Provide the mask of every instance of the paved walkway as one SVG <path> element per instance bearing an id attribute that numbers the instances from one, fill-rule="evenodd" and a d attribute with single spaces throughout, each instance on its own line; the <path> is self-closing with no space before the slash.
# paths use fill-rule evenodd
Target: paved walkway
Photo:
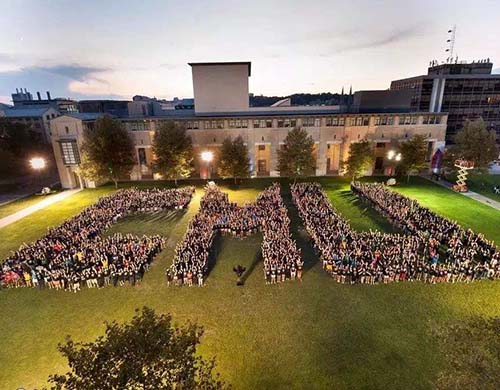
<path id="1" fill-rule="evenodd" d="M 80 189 L 76 189 L 72 190 L 67 190 L 62 192 L 58 194 L 52 195 L 31 206 L 25 208 L 17 212 L 0 219 L 0 229 L 13 223 L 27 216 L 48 206 L 67 198 L 82 190 Z"/>
<path id="2" fill-rule="evenodd" d="M 478 193 L 471 191 L 466 192 L 462 193 L 459 193 L 463 195 L 495 209 L 500 210 L 500 202 L 494 200 Z M 438 181 L 432 180 L 428 177 L 422 176 L 428 180 L 432 181 L 432 182 L 448 189 L 453 190 L 453 184 L 443 179 Z"/>

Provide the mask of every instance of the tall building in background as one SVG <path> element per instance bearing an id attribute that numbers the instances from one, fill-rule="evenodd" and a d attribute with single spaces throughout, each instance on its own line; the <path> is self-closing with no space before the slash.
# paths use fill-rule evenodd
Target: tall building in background
<path id="1" fill-rule="evenodd" d="M 448 121 L 446 139 L 447 143 L 453 143 L 453 139 L 457 131 L 461 129 L 467 119 L 473 120 L 479 118 L 484 120 L 488 129 L 496 130 L 497 142 L 500 142 L 500 74 L 492 74 L 493 63 L 487 59 L 472 63 L 462 62 L 438 64 L 435 60 L 430 64 L 427 74 L 419 76 L 392 81 L 390 90 L 412 90 L 411 111 L 426 111 L 435 113 L 448 112 Z"/>

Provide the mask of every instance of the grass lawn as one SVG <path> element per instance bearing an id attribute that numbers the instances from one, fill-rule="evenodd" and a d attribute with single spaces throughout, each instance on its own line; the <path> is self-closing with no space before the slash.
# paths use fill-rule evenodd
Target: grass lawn
<path id="1" fill-rule="evenodd" d="M 468 187 L 471 191 L 479 193 L 492 199 L 500 202 L 500 194 L 495 194 L 493 190 L 494 186 L 500 187 L 500 175 L 484 174 L 469 174 L 467 181 Z M 448 179 L 453 182 L 457 181 L 456 180 L 456 175 L 451 175 Z"/>
<path id="2" fill-rule="evenodd" d="M 440 186 L 425 179 L 413 176 L 409 186 L 405 181 L 393 188 L 405 195 L 418 200 L 420 204 L 444 216 L 457 221 L 464 227 L 473 229 L 475 231 L 483 233 L 485 237 L 494 241 L 500 247 L 500 212 L 489 206 L 481 204 L 474 200 Z"/>
<path id="3" fill-rule="evenodd" d="M 47 197 L 45 196 L 32 195 L 27 197 L 14 201 L 4 205 L 0 206 L 0 219 L 5 217 L 16 212 L 20 211 L 20 210 L 33 205 L 45 199 Z M 53 194 L 47 195 L 49 198 Z"/>
<path id="4" fill-rule="evenodd" d="M 486 316 L 500 315 L 500 282 L 447 285 L 425 285 L 414 283 L 371 286 L 349 286 L 336 284 L 323 272 L 302 228 L 296 211 L 291 204 L 288 186 L 283 186 L 284 195 L 292 221 L 292 232 L 302 250 L 305 263 L 304 282 L 269 286 L 264 284 L 260 254 L 260 234 L 243 240 L 225 237 L 218 239 L 215 246 L 217 259 L 204 288 L 166 287 L 163 271 L 170 265 L 176 243 L 181 239 L 189 221 L 197 211 L 202 191 L 198 190 L 187 211 L 128 218 L 113 226 L 109 232 L 158 233 L 168 237 L 167 244 L 140 286 L 83 291 L 77 294 L 62 292 L 21 289 L 0 292 L 0 389 L 15 389 L 20 386 L 30 389 L 43 384 L 48 374 L 65 370 L 67 366 L 55 348 L 69 333 L 77 340 L 92 340 L 104 330 L 103 321 L 130 319 L 136 308 L 147 305 L 161 312 L 170 312 L 178 323 L 193 319 L 205 327 L 200 353 L 208 357 L 216 356 L 221 375 L 237 389 L 402 389 L 430 389 L 442 362 L 430 333 L 432 326 L 452 318 L 475 314 Z M 24 241 L 29 241 L 43 234 L 48 226 L 57 224 L 112 189 L 107 187 L 96 190 L 87 190 L 0 230 L 0 259 Z M 358 231 L 375 228 L 391 231 L 391 227 L 379 215 L 359 204 L 348 192 L 348 182 L 338 179 L 320 179 L 332 201 Z M 437 200 L 435 207 L 444 214 L 455 213 L 454 218 L 469 224 L 469 209 L 465 207 L 450 208 L 449 203 L 469 199 L 419 181 L 418 186 L 401 186 L 398 190 L 427 202 Z M 227 187 L 231 199 L 241 203 L 254 200 L 260 190 L 270 184 L 272 180 L 250 180 L 237 189 Z M 232 269 L 237 263 L 247 267 L 245 287 L 237 287 Z M 480 227 L 498 222 L 499 216 L 483 214 L 475 226 Z"/>

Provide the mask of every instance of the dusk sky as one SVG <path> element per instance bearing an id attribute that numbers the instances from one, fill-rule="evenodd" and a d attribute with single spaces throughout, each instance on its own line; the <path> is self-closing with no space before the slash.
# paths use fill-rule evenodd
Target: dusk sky
<path id="1" fill-rule="evenodd" d="M 500 73 L 500 0 L 458 0 L 380 1 L 374 0 L 244 1 L 122 1 L 88 0 L 84 1 L 0 0 L 0 102 L 9 102 L 11 93 L 18 87 L 26 88 L 33 93 L 50 90 L 53 97 L 90 98 L 130 98 L 136 94 L 168 98 L 192 96 L 191 70 L 186 62 L 227 61 L 252 61 L 250 91 L 255 94 L 286 95 L 297 92 L 340 92 L 343 85 L 348 90 L 351 83 L 354 90 L 388 88 L 391 80 L 425 73 L 430 59 L 444 60 L 448 28 L 457 24 L 456 54 L 463 60 L 490 58 Z"/>

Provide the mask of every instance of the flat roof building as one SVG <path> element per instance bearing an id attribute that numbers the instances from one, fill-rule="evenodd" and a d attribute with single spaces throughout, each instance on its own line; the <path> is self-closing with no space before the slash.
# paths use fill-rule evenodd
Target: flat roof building
<path id="1" fill-rule="evenodd" d="M 463 126 L 467 119 L 473 120 L 481 117 L 485 122 L 487 127 L 496 131 L 497 137 L 497 142 L 500 141 L 500 74 L 491 74 L 493 65 L 488 59 L 470 63 L 463 62 L 439 64 L 432 62 L 428 69 L 427 75 L 413 77 L 392 81 L 390 89 L 394 91 L 408 90 L 412 92 L 411 107 L 412 111 L 427 111 L 437 113 L 448 112 L 448 121 L 446 141 L 451 144 L 455 135 Z"/>

